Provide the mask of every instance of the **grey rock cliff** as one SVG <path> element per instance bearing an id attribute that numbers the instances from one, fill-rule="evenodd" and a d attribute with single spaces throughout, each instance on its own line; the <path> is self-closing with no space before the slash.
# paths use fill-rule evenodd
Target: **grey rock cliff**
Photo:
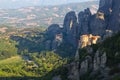
<path id="1" fill-rule="evenodd" d="M 93 67 L 94 72 L 95 71 L 101 68 L 105 68 L 107 60 L 107 57 L 105 52 L 102 52 L 102 56 L 100 52 L 101 51 L 97 51 L 95 54 L 94 59 L 94 60 L 93 64 L 94 62 Z"/>
<path id="2" fill-rule="evenodd" d="M 64 25 L 63 23 L 64 30 L 66 34 L 72 33 L 72 31 L 76 25 L 77 23 L 77 19 L 76 15 L 74 11 L 70 11 L 72 12 L 67 13 L 64 19 Z"/>
<path id="3" fill-rule="evenodd" d="M 91 18 L 91 13 L 89 8 L 85 9 L 82 13 L 81 11 L 78 15 L 79 26 L 80 34 L 88 34 L 90 32 L 89 29 L 90 25 L 89 27 L 90 16 Z"/>
<path id="4" fill-rule="evenodd" d="M 101 36 L 105 33 L 106 25 L 104 18 L 104 13 L 97 12 L 97 14 L 93 15 L 92 14 L 91 20 L 89 25 L 90 25 L 91 34 L 97 35 Z M 102 19 L 102 17 L 103 17 L 103 18 Z"/>
<path id="5" fill-rule="evenodd" d="M 112 34 L 117 32 L 120 31 L 120 7 L 119 3 L 120 5 L 120 0 L 100 0 L 99 8 L 96 14 L 92 15 L 89 8 L 86 9 L 78 14 L 78 19 L 74 11 L 72 11 L 66 14 L 65 19 L 64 17 L 63 29 L 60 28 L 59 25 L 55 24 L 52 25 L 48 28 L 47 33 L 49 35 L 49 39 L 52 39 L 51 44 L 53 43 L 53 48 L 51 49 L 55 49 L 59 42 L 56 42 L 55 37 L 57 34 L 61 34 L 62 32 L 63 36 L 63 41 L 64 41 L 68 44 L 72 45 L 76 50 L 78 46 L 78 42 L 80 38 L 78 38 L 82 35 L 90 34 L 100 36 L 102 40 L 103 39 L 106 37 L 111 35 L 111 32 L 113 33 Z M 109 33 L 110 34 L 106 34 L 106 30 L 112 31 Z"/>
<path id="6" fill-rule="evenodd" d="M 110 12 L 110 10 L 112 6 L 113 1 L 112 3 L 113 0 L 100 0 L 99 6 L 99 10 L 97 11 L 103 12 L 105 14 L 109 14 Z"/>
<path id="7" fill-rule="evenodd" d="M 113 31 L 116 32 L 120 31 L 120 0 L 113 0 L 112 5 L 111 11 L 112 10 L 109 20 L 109 21 L 108 25 L 109 23 L 108 28 L 109 29 Z"/>
<path id="8" fill-rule="evenodd" d="M 99 6 L 100 6 L 96 14 L 92 15 L 90 13 L 89 9 L 87 9 L 83 12 L 80 12 L 78 16 L 79 26 L 80 26 L 79 29 L 81 31 L 78 31 L 82 34 L 86 34 L 90 33 L 96 35 L 103 36 L 105 33 L 106 29 L 116 32 L 120 31 L 120 7 L 119 3 L 120 5 L 120 0 L 100 0 L 100 2 Z"/>
<path id="9" fill-rule="evenodd" d="M 62 30 L 59 26 L 58 24 L 53 24 L 51 25 L 50 25 L 46 31 L 46 35 L 47 35 L 46 39 L 47 41 L 45 43 L 46 50 L 54 50 L 59 46 L 62 41 L 63 37 L 62 39 Z"/>
<path id="10" fill-rule="evenodd" d="M 67 13 L 64 19 L 63 30 L 64 34 L 64 38 L 67 42 L 71 44 L 75 47 L 77 47 L 77 39 L 76 38 L 78 33 L 77 32 L 78 29 L 76 28 L 78 28 L 77 19 L 76 15 L 74 11 L 70 11 L 72 12 Z"/>
<path id="11" fill-rule="evenodd" d="M 120 7 L 119 3 L 120 5 L 120 0 L 100 0 L 100 6 L 98 12 L 100 12 L 104 13 L 105 21 L 107 25 L 106 24 L 106 28 L 115 32 L 118 32 L 120 29 Z"/>
<path id="12" fill-rule="evenodd" d="M 68 65 L 69 67 L 69 68 L 68 71 L 69 69 L 68 78 L 70 80 L 79 80 L 79 63 L 75 62 L 72 63 Z"/>

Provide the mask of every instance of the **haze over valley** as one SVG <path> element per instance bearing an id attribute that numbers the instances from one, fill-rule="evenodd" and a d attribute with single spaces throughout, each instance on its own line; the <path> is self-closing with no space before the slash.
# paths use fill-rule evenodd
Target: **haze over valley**
<path id="1" fill-rule="evenodd" d="M 47 27 L 52 24 L 54 23 L 62 25 L 65 16 L 67 12 L 72 11 L 76 11 L 76 14 L 88 7 L 91 9 L 92 13 L 95 13 L 97 11 L 98 7 L 98 1 L 87 1 L 89 2 L 75 3 L 68 4 L 62 5 L 52 6 L 48 6 L 42 7 L 38 6 L 34 7 L 35 6 L 21 8 L 15 9 L 0 9 L 0 24 L 5 24 L 10 26 L 23 27 L 36 27 L 34 26 L 41 27 L 39 26 L 43 27 Z"/>

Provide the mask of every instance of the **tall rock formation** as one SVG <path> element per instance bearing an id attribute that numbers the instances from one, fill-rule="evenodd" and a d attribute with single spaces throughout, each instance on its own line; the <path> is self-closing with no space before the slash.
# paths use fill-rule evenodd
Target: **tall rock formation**
<path id="1" fill-rule="evenodd" d="M 120 31 L 120 0 L 100 0 L 100 6 L 96 14 L 92 15 L 91 14 L 89 9 L 87 9 L 84 11 L 79 13 L 78 17 L 78 21 L 77 23 L 77 18 L 74 11 L 68 13 L 65 17 L 63 28 L 63 38 L 66 42 L 67 43 L 73 44 L 75 47 L 77 43 L 78 45 L 79 43 L 77 53 L 76 51 L 75 61 L 72 62 L 66 65 L 68 71 L 66 74 L 67 79 L 65 80 L 113 80 L 115 79 L 120 80 L 120 76 L 119 78 L 120 72 L 120 62 L 119 45 L 117 44 L 113 44 L 117 42 L 120 35 L 119 33 L 116 37 L 114 36 L 111 38 L 109 38 L 102 42 L 96 45 L 93 45 L 90 44 L 96 44 L 96 41 L 100 38 L 106 39 L 104 38 L 109 37 L 112 35 L 112 34 L 117 32 Z M 79 36 L 80 38 L 78 43 L 76 42 L 78 38 L 76 37 Z M 115 63 L 115 67 L 113 66 Z M 117 75 L 118 79 L 116 77 Z M 112 77 L 111 75 L 112 72 Z M 91 45 L 89 46 L 87 45 Z M 114 50 L 111 50 L 112 49 Z"/>
<path id="2" fill-rule="evenodd" d="M 98 11 L 99 11 L 105 14 L 109 14 L 111 11 L 112 5 L 113 1 L 112 3 L 113 0 L 100 0 L 99 7 Z"/>
<path id="3" fill-rule="evenodd" d="M 75 58 L 74 66 L 73 67 L 70 71 L 71 74 L 74 74 L 71 76 L 73 77 L 67 80 L 77 80 L 78 75 L 80 80 L 93 80 L 97 74 L 98 78 L 97 80 L 111 80 L 109 75 L 109 71 L 110 71 L 107 65 L 106 64 L 109 57 L 108 56 L 109 53 L 106 52 L 103 46 L 103 50 L 101 47 L 96 50 L 96 48 L 99 46 L 94 46 L 93 48 L 88 46 L 89 47 L 85 47 L 85 46 L 93 44 L 96 44 L 97 39 L 101 37 L 108 37 L 112 35 L 112 33 L 116 33 L 116 32 L 120 31 L 120 0 L 100 0 L 100 6 L 96 14 L 92 15 L 91 14 L 89 9 L 87 9 L 84 11 L 79 13 L 78 18 L 78 25 L 80 25 L 76 28 L 80 30 L 77 32 L 81 33 L 78 35 L 81 36 L 80 41 L 77 52 Z M 89 78 L 85 78 L 85 76 L 89 76 L 87 75 L 89 74 L 90 79 Z M 74 67 L 78 66 L 79 64 L 79 68 L 74 69 Z M 87 35 L 89 34 L 96 35 L 92 37 L 91 35 Z M 75 74 L 78 73 L 77 78 Z M 80 48 L 85 48 L 83 49 L 78 49 Z M 74 27 L 73 25 L 72 27 Z"/>
<path id="4" fill-rule="evenodd" d="M 81 11 L 78 15 L 79 27 L 79 32 L 81 35 L 84 34 L 89 34 L 90 32 L 90 28 L 89 23 L 90 21 L 91 13 L 89 8 L 85 9 L 82 13 Z"/>
<path id="5" fill-rule="evenodd" d="M 92 15 L 91 16 L 90 11 L 91 10 L 87 9 L 83 12 L 80 12 L 78 16 L 79 24 L 80 28 L 79 30 L 81 31 L 78 31 L 82 34 L 88 34 L 88 33 L 96 35 L 102 36 L 106 33 L 105 32 L 107 29 L 112 31 L 117 32 L 120 30 L 120 7 L 119 3 L 120 5 L 120 0 L 100 0 L 100 2 L 99 6 L 100 6 L 96 14 Z"/>
<path id="6" fill-rule="evenodd" d="M 66 33 L 67 34 L 71 33 L 75 33 L 74 29 L 75 29 L 77 23 L 77 19 L 76 15 L 74 11 L 70 11 L 72 12 L 67 13 L 64 19 L 64 25 L 63 23 L 64 30 Z"/>
<path id="7" fill-rule="evenodd" d="M 108 28 L 109 29 L 113 31 L 116 32 L 120 31 L 120 0 L 113 0 L 111 10 L 112 10 L 109 20 L 109 22 L 108 25 L 109 23 Z"/>
<path id="8" fill-rule="evenodd" d="M 90 27 L 91 34 L 102 36 L 105 32 L 106 28 L 106 25 L 104 17 L 104 13 L 98 12 L 97 13 L 97 14 L 91 16 L 90 25 L 89 23 Z"/>
<path id="9" fill-rule="evenodd" d="M 77 39 L 76 38 L 78 33 L 77 30 L 78 30 L 77 27 L 78 29 L 77 19 L 76 15 L 74 11 L 70 11 L 72 12 L 67 13 L 65 17 L 63 26 L 64 38 L 67 42 L 71 44 L 75 47 L 77 47 Z"/>
<path id="10" fill-rule="evenodd" d="M 79 28 L 78 26 L 79 31 L 77 31 L 81 34 L 79 35 L 89 34 L 100 35 L 100 36 L 104 34 L 106 29 L 106 22 L 104 16 L 105 16 L 103 12 L 98 11 L 97 14 L 92 15 L 88 7 L 87 9 L 86 9 L 78 14 L 78 19 L 79 23 L 78 21 L 79 25 Z"/>
<path id="11" fill-rule="evenodd" d="M 59 45 L 61 42 L 61 40 L 64 41 L 64 43 L 67 43 L 62 45 L 64 45 L 68 44 L 72 46 L 69 46 L 74 48 L 72 49 L 77 49 L 78 47 L 80 36 L 85 35 L 91 34 L 95 36 L 100 36 L 102 40 L 103 39 L 106 38 L 106 37 L 111 35 L 113 33 L 120 31 L 120 7 L 119 3 L 120 5 L 120 0 L 100 0 L 99 8 L 96 14 L 92 15 L 89 8 L 86 9 L 78 14 L 78 19 L 74 11 L 72 11 L 66 14 L 65 19 L 64 17 L 63 29 L 60 28 L 59 25 L 55 24 L 52 25 L 48 28 L 47 33 L 49 35 L 49 39 L 52 39 L 52 41 L 48 41 L 48 43 L 53 45 L 52 50 L 56 49 L 56 45 Z M 59 34 L 62 34 L 62 39 L 60 39 L 61 35 L 60 37 Z M 59 38 L 60 40 L 55 40 L 55 38 L 57 39 Z M 87 44 L 89 44 L 88 42 Z"/>
<path id="12" fill-rule="evenodd" d="M 100 6 L 98 12 L 100 12 L 104 14 L 106 25 L 107 23 L 106 28 L 115 32 L 118 32 L 120 29 L 120 7 L 119 3 L 120 5 L 120 0 L 100 0 Z"/>

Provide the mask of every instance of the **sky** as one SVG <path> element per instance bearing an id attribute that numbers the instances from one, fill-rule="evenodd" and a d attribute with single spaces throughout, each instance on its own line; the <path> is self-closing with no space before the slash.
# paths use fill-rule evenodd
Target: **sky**
<path id="1" fill-rule="evenodd" d="M 0 0 L 0 8 L 5 9 L 19 8 L 23 7 L 32 6 L 39 6 L 52 5 L 57 5 L 71 3 L 79 2 L 92 1 L 96 1 L 94 0 Z"/>

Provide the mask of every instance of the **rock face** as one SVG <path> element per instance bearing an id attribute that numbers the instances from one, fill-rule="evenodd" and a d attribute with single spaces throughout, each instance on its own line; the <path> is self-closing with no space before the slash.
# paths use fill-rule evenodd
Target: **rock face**
<path id="1" fill-rule="evenodd" d="M 97 51 L 94 57 L 93 70 L 95 71 L 99 69 L 100 62 L 99 51 Z"/>
<path id="2" fill-rule="evenodd" d="M 91 59 L 89 56 L 87 56 L 84 61 L 81 62 L 80 67 L 80 75 L 85 75 L 83 74 L 87 73 L 89 65 L 90 64 L 88 64 Z"/>
<path id="3" fill-rule="evenodd" d="M 76 63 L 74 62 L 68 65 L 69 67 L 68 71 L 69 70 L 68 76 L 69 74 L 68 79 L 71 80 L 79 80 L 79 63 Z"/>
<path id="4" fill-rule="evenodd" d="M 97 12 L 97 14 L 93 15 L 92 14 L 91 20 L 89 25 L 90 25 L 91 34 L 96 35 L 102 36 L 105 32 L 106 26 L 106 24 L 104 18 L 104 13 Z"/>
<path id="5" fill-rule="evenodd" d="M 74 11 L 70 11 L 72 12 L 67 13 L 65 17 L 63 26 L 64 38 L 67 42 L 71 44 L 75 47 L 77 47 L 77 39 L 76 38 L 78 33 L 77 29 L 78 31 L 77 27 L 78 29 L 77 19 L 76 15 Z"/>
<path id="6" fill-rule="evenodd" d="M 93 15 L 91 15 L 91 13 L 89 9 L 90 8 L 86 9 L 85 8 L 84 12 L 80 12 L 78 15 L 79 27 L 77 28 L 81 31 L 77 31 L 81 34 L 79 35 L 88 34 L 100 35 L 100 36 L 104 34 L 105 33 L 106 25 L 105 19 L 104 16 L 105 16 L 103 12 L 99 12 L 98 10 L 97 14 Z"/>
<path id="7" fill-rule="evenodd" d="M 78 31 L 82 34 L 86 34 L 90 33 L 91 34 L 103 36 L 105 33 L 106 29 L 111 30 L 115 32 L 118 32 L 120 29 L 120 9 L 119 9 L 120 7 L 119 2 L 120 4 L 120 0 L 100 0 L 100 5 L 98 6 L 100 6 L 97 13 L 93 15 L 92 16 L 89 9 L 87 9 L 83 12 L 80 12 L 78 16 L 79 25 L 80 27 L 80 31 Z"/>
<path id="8" fill-rule="evenodd" d="M 56 50 L 57 47 L 62 43 L 63 39 L 62 30 L 59 26 L 60 25 L 55 24 L 51 24 L 53 25 L 50 25 L 46 32 L 47 38 L 46 36 L 47 41 L 45 42 L 46 50 Z"/>
<path id="9" fill-rule="evenodd" d="M 112 10 L 109 20 L 109 22 L 108 29 L 113 30 L 111 31 L 118 32 L 120 29 L 120 0 L 112 0 L 113 2 L 112 1 L 112 6 L 111 10 Z"/>
<path id="10" fill-rule="evenodd" d="M 100 7 L 98 11 L 104 13 L 106 20 L 106 24 L 107 24 L 106 28 L 115 32 L 118 32 L 120 29 L 120 4 L 119 6 L 120 0 L 100 0 Z"/>
<path id="11" fill-rule="evenodd" d="M 103 53 L 101 57 L 101 60 L 100 67 L 105 68 L 107 60 L 107 56 L 106 53 Z"/>
<path id="12" fill-rule="evenodd" d="M 56 52 L 56 53 L 64 55 L 63 53 L 66 53 L 68 56 L 75 55 L 74 52 L 75 54 L 78 44 L 77 38 L 78 32 L 76 31 L 78 31 L 77 27 L 78 29 L 77 18 L 75 12 L 71 11 L 72 12 L 69 12 L 66 16 L 64 20 L 64 23 L 63 28 L 59 28 L 61 27 L 57 24 L 54 24 L 50 25 L 48 29 L 47 29 L 45 33 L 46 33 L 46 37 L 45 40 L 46 38 L 45 44 L 46 50 L 51 50 Z M 67 49 L 69 46 L 69 49 L 67 50 L 65 46 L 67 46 Z M 69 51 L 70 48 L 71 51 Z M 62 48 L 62 52 L 61 50 Z"/>
<path id="13" fill-rule="evenodd" d="M 95 71 L 101 68 L 105 68 L 107 60 L 107 58 L 106 53 L 102 53 L 102 55 L 100 56 L 101 53 L 98 51 L 97 51 L 94 57 L 94 59 L 93 70 Z"/>
<path id="14" fill-rule="evenodd" d="M 63 23 L 64 30 L 66 34 L 73 33 L 75 33 L 74 30 L 76 26 L 77 22 L 77 18 L 75 13 L 76 12 L 72 11 L 68 13 L 67 13 L 64 19 L 64 25 Z"/>
<path id="15" fill-rule="evenodd" d="M 80 63 L 80 77 L 81 77 L 90 71 L 91 71 L 90 74 L 92 75 L 97 74 L 95 73 L 100 70 L 102 71 L 104 71 L 105 67 L 106 69 L 107 57 L 105 52 L 98 51 L 100 50 L 97 51 L 93 54 L 94 53 L 88 50 L 87 52 L 88 52 L 89 55 L 85 57 Z M 91 54 L 92 54 L 94 55 L 90 56 L 88 56 Z M 103 73 L 104 73 L 105 72 L 103 72 Z M 94 73 L 95 74 L 93 74 L 93 73 Z"/>
<path id="16" fill-rule="evenodd" d="M 81 11 L 78 15 L 79 26 L 80 30 L 80 34 L 89 34 L 90 33 L 89 29 L 90 30 L 89 22 L 90 22 L 91 13 L 89 8 L 85 9 L 82 13 Z"/>
<path id="17" fill-rule="evenodd" d="M 94 53 L 92 48 L 91 47 L 87 47 L 85 48 L 87 51 L 88 56 L 87 56 L 83 59 L 80 58 L 82 57 L 78 54 L 80 54 L 79 49 L 77 52 L 75 58 L 75 60 L 79 63 L 80 67 L 79 73 L 79 77 L 81 77 L 87 73 L 89 71 L 91 71 L 91 74 L 95 72 L 96 75 L 96 71 L 101 70 L 99 69 L 104 69 L 106 66 L 107 61 L 107 57 L 106 53 L 101 51 L 102 50 L 98 50 Z M 85 36 L 87 39 L 84 40 L 90 41 L 89 40 L 90 37 L 86 35 L 83 35 L 82 37 Z M 91 37 L 95 37 L 97 36 L 92 36 L 91 34 Z M 89 44 L 93 44 L 95 43 L 91 43 Z M 85 47 L 84 45 L 83 49 Z M 89 55 L 93 54 L 92 55 L 92 56 Z M 88 43 L 90 42 L 85 42 Z M 85 52 L 84 54 L 86 54 Z"/>
<path id="18" fill-rule="evenodd" d="M 110 10 L 112 6 L 113 1 L 112 3 L 113 0 L 100 0 L 99 9 L 99 11 L 104 13 L 105 14 L 109 14 L 110 12 Z"/>

